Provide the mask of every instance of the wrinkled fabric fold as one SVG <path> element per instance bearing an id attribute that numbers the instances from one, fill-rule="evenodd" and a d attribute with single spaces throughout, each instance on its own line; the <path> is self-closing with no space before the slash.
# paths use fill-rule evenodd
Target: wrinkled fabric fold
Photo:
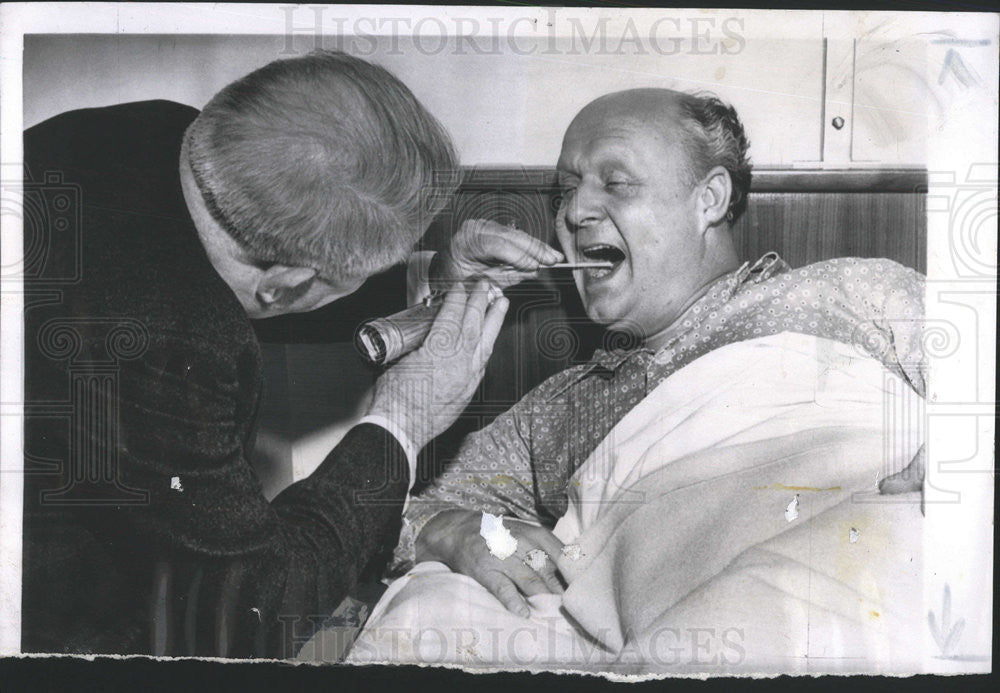
<path id="1" fill-rule="evenodd" d="M 442 663 L 559 669 L 566 668 L 627 672 L 796 670 L 871 670 L 858 652 L 893 652 L 890 643 L 920 604 L 919 581 L 919 503 L 878 503 L 877 479 L 905 467 L 920 447 L 918 432 L 899 423 L 909 418 L 889 414 L 913 403 L 905 383 L 876 360 L 841 342 L 794 333 L 785 333 L 717 348 L 671 376 L 622 419 L 571 479 L 569 508 L 554 529 L 561 541 L 580 546 L 579 558 L 556 558 L 569 585 L 557 614 L 534 603 L 530 619 L 512 617 L 482 586 L 439 565 L 419 567 L 392 588 L 363 633 L 350 661 L 434 661 L 428 649 L 380 649 L 376 633 L 419 632 L 430 624 L 452 638 L 441 650 Z M 463 656 L 459 633 L 471 643 L 486 643 L 500 636 L 529 632 L 532 643 L 557 643 L 528 657 L 512 657 L 510 647 L 487 650 L 494 659 Z M 864 545 L 849 542 L 849 529 L 863 526 Z M 711 638 L 678 645 L 688 632 Z M 714 665 L 698 658 L 715 646 Z M 812 623 L 822 623 L 821 636 L 811 640 Z M 798 515 L 785 513 L 794 499 Z"/>

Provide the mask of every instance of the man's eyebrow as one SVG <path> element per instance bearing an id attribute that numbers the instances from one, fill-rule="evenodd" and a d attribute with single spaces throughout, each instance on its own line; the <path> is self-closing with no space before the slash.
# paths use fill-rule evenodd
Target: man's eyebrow
<path id="1" fill-rule="evenodd" d="M 611 169 L 622 169 L 630 171 L 634 168 L 633 164 L 627 157 L 623 157 L 616 154 L 612 154 L 597 161 L 598 168 L 602 170 Z"/>
<path id="2" fill-rule="evenodd" d="M 631 169 L 635 168 L 633 158 L 626 153 L 614 152 L 606 152 L 593 157 L 586 161 L 586 167 L 599 169 L 614 168 L 618 168 Z M 557 171 L 575 175 L 579 175 L 577 167 L 565 162 L 561 161 L 556 164 Z"/>
<path id="3" fill-rule="evenodd" d="M 610 169 L 620 170 L 635 176 L 641 167 L 637 162 L 635 154 L 629 146 L 633 139 L 625 134 L 609 133 L 592 139 L 592 145 L 604 141 L 603 146 L 593 148 L 584 154 L 573 164 L 560 157 L 556 165 L 557 173 L 578 176 L 582 175 L 577 164 L 583 163 L 583 169 L 594 169 L 603 173 Z"/>

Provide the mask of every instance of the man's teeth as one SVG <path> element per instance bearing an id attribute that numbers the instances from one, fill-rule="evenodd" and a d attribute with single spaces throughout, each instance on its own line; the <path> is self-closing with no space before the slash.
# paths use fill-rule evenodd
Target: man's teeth
<path id="1" fill-rule="evenodd" d="M 585 270 L 587 276 L 593 279 L 599 279 L 613 273 L 620 263 L 616 262 L 609 267 L 589 268 Z"/>
<path id="2" fill-rule="evenodd" d="M 590 246 L 581 249 L 581 254 L 589 261 L 609 262 L 613 265 L 609 268 L 591 268 L 586 270 L 587 276 L 593 279 L 599 279 L 612 273 L 624 259 L 624 253 L 617 247 L 606 244 L 598 244 Z"/>

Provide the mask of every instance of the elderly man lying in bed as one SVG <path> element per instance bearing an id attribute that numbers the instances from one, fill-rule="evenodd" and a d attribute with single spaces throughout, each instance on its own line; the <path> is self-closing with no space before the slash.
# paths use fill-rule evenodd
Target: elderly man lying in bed
<path id="1" fill-rule="evenodd" d="M 898 413 L 923 397 L 919 332 L 922 307 L 921 275 L 888 260 L 842 258 L 792 270 L 774 253 L 740 264 L 730 228 L 745 209 L 751 175 L 746 136 L 735 111 L 715 98 L 648 88 L 606 95 L 583 108 L 566 131 L 558 167 L 563 196 L 556 231 L 567 261 L 611 260 L 613 269 L 577 271 L 575 281 L 590 319 L 641 338 L 641 348 L 597 352 L 591 360 L 548 379 L 493 423 L 467 439 L 453 464 L 409 506 L 397 563 L 417 566 L 390 587 L 353 650 L 350 661 L 410 661 L 626 671 L 691 670 L 776 670 L 865 669 L 905 655 L 906 644 L 892 639 L 907 617 L 894 613 L 919 578 L 906 533 L 921 516 L 913 504 L 863 503 L 878 498 L 878 479 L 907 466 L 920 447 Z M 484 512 L 502 517 L 517 549 L 502 561 L 481 534 Z"/>

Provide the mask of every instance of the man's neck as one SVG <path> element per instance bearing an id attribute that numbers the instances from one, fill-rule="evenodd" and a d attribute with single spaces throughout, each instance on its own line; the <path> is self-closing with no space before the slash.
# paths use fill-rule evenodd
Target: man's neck
<path id="1" fill-rule="evenodd" d="M 179 164 L 182 190 L 186 205 L 206 254 L 214 269 L 230 288 L 241 305 L 250 317 L 254 317 L 257 307 L 257 303 L 253 294 L 250 268 L 238 259 L 241 251 L 235 240 L 215 221 L 204 202 L 187 159 L 186 151 L 182 151 Z"/>
<path id="2" fill-rule="evenodd" d="M 691 309 L 709 290 L 715 284 L 722 278 L 738 269 L 739 261 L 734 252 L 731 258 L 727 258 L 725 262 L 721 262 L 711 274 L 711 278 L 699 285 L 690 295 L 686 301 L 677 312 L 674 320 L 663 329 L 644 340 L 644 347 L 655 352 L 664 347 L 673 337 L 677 331 L 677 326 Z"/>

